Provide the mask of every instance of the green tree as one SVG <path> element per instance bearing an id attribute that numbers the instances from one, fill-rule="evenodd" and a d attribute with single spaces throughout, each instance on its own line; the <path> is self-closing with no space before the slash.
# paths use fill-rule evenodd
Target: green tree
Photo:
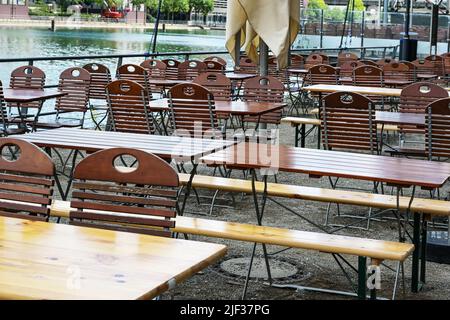
<path id="1" fill-rule="evenodd" d="M 321 14 L 320 9 L 324 10 L 324 11 L 328 9 L 328 7 L 324 0 L 309 0 L 306 12 L 306 15 L 311 18 L 319 18 Z"/>

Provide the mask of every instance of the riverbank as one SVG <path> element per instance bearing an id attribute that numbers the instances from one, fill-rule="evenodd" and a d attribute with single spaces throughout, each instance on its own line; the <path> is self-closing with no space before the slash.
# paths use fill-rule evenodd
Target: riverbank
<path id="1" fill-rule="evenodd" d="M 139 29 L 143 30 L 150 29 L 154 29 L 154 23 L 134 24 L 119 22 L 95 21 L 91 21 L 71 19 L 69 18 L 63 20 L 57 19 L 55 20 L 56 28 L 60 27 L 67 28 L 88 28 L 115 29 L 119 28 L 124 29 Z M 23 27 L 27 26 L 32 27 L 51 27 L 51 20 L 35 20 L 25 19 L 21 20 L 15 19 L 0 19 L 0 26 Z M 164 28 L 167 30 L 195 30 L 204 29 L 209 30 L 213 28 L 187 24 L 176 24 L 160 23 L 160 30 Z"/>

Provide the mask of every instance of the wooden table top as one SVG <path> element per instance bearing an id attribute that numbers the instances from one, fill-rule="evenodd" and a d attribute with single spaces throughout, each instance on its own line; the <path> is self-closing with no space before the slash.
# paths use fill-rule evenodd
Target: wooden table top
<path id="1" fill-rule="evenodd" d="M 230 72 L 226 72 L 225 75 L 226 76 L 231 80 L 243 80 L 255 77 L 257 74 L 240 73 Z"/>
<path id="2" fill-rule="evenodd" d="M 262 169 L 277 169 L 281 171 L 301 173 L 307 174 L 313 177 L 331 176 L 369 181 L 376 181 L 405 186 L 415 185 L 422 187 L 434 188 L 441 187 L 450 176 L 450 167 L 449 163 L 374 155 L 366 154 L 292 147 L 283 145 L 271 145 L 251 143 L 239 143 L 239 144 L 201 158 L 204 163 L 215 165 L 227 165 L 232 167 Z"/>
<path id="3" fill-rule="evenodd" d="M 425 114 L 421 113 L 410 113 L 398 112 L 380 111 L 376 111 L 375 122 L 383 124 L 402 125 L 408 125 L 425 126 Z"/>
<path id="4" fill-rule="evenodd" d="M 73 128 L 58 128 L 58 129 L 39 131 L 21 135 L 13 135 L 12 137 L 28 141 L 42 147 L 60 148 L 81 150 L 92 152 L 109 148 L 119 147 L 139 149 L 159 156 L 165 159 L 189 159 L 193 160 L 236 143 L 235 141 L 204 139 L 170 136 L 165 136 L 145 134 L 128 133 L 92 130 Z"/>
<path id="5" fill-rule="evenodd" d="M 66 95 L 68 93 L 61 92 L 56 89 L 45 89 L 41 90 L 35 89 L 16 89 L 8 88 L 4 90 L 4 98 L 6 102 L 17 103 L 24 103 L 36 101 L 40 101 L 58 97 Z"/>
<path id="6" fill-rule="evenodd" d="M 217 113 L 235 115 L 248 115 L 257 116 L 282 109 L 288 105 L 285 103 L 257 102 L 251 102 L 236 100 L 238 101 L 226 101 L 217 100 L 215 103 L 215 109 Z M 167 98 L 163 98 L 150 101 L 150 109 L 157 111 L 166 111 L 170 110 Z"/>
<path id="7" fill-rule="evenodd" d="M 374 95 L 387 96 L 400 96 L 401 92 L 401 89 L 392 88 L 370 87 L 359 86 L 345 85 L 336 85 L 318 84 L 304 87 L 304 91 L 305 90 L 312 92 L 330 93 L 337 92 L 341 92 L 345 91 L 350 92 L 362 94 Z"/>
<path id="8" fill-rule="evenodd" d="M 405 86 L 413 83 L 414 81 L 409 80 L 395 79 L 384 79 L 383 81 L 385 86 L 394 86 L 392 87 L 399 86 Z M 339 78 L 339 80 L 340 82 L 345 84 L 346 83 L 353 83 L 353 79 L 350 77 L 341 77 L 343 78 Z"/>
<path id="9" fill-rule="evenodd" d="M 165 79 L 149 79 L 148 82 L 150 85 L 169 86 L 173 86 L 179 84 L 187 83 L 191 83 L 192 82 L 191 80 L 187 80 Z"/>
<path id="10" fill-rule="evenodd" d="M 286 70 L 290 73 L 297 74 L 304 74 L 308 73 L 308 69 L 294 68 L 290 68 Z"/>
<path id="11" fill-rule="evenodd" d="M 193 275 L 223 257 L 227 250 L 225 245 L 160 237 L 42 222 L 33 222 L 22 219 L 0 217 L 0 299 L 151 299 Z"/>
<path id="12" fill-rule="evenodd" d="M 438 77 L 437 75 L 431 74 L 423 74 L 419 73 L 415 75 L 417 76 L 416 77 L 419 79 L 433 79 Z"/>

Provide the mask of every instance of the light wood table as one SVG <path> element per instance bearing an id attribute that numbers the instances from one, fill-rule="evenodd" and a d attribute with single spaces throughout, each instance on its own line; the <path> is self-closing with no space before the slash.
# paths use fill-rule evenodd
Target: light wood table
<path id="1" fill-rule="evenodd" d="M 36 222 L 20 219 L 0 217 L 0 299 L 152 299 L 223 257 L 227 250 L 224 245 L 160 237 L 42 222 Z"/>

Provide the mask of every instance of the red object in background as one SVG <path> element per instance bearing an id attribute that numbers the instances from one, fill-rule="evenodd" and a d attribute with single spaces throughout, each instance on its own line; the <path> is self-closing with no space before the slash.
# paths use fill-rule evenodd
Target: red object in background
<path id="1" fill-rule="evenodd" d="M 121 12 L 117 11 L 115 7 L 113 7 L 111 8 L 106 9 L 102 12 L 101 16 L 104 18 L 120 19 L 124 17 L 124 14 Z"/>

